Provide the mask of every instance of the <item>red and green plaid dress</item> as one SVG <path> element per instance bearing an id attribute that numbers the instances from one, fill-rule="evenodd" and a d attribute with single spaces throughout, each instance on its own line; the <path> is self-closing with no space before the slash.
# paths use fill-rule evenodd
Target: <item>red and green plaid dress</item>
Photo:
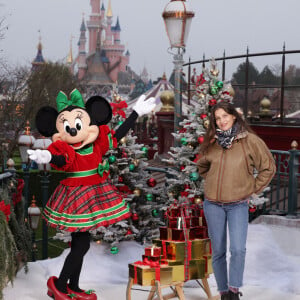
<path id="1" fill-rule="evenodd" d="M 53 155 L 64 155 L 66 159 L 66 165 L 60 168 L 53 164 L 53 168 L 67 172 L 68 177 L 62 181 L 51 196 L 44 210 L 43 215 L 49 226 L 62 230 L 73 232 L 94 230 L 101 226 L 107 226 L 127 218 L 131 215 L 128 207 L 117 190 L 111 183 L 108 177 L 108 164 L 102 161 L 102 156 L 106 153 L 109 148 L 116 147 L 117 142 L 106 124 L 99 127 L 100 131 L 98 138 L 89 148 L 77 151 L 66 143 L 61 141 L 57 141 L 51 144 L 48 149 Z"/>

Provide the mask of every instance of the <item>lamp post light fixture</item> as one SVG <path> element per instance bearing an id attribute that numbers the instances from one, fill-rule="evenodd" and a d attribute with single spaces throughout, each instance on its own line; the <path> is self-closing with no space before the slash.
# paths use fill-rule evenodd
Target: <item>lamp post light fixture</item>
<path id="1" fill-rule="evenodd" d="M 37 248 L 35 241 L 35 231 L 38 227 L 41 214 L 41 210 L 40 209 L 36 204 L 35 196 L 33 196 L 31 204 L 28 209 L 28 215 L 30 228 L 32 229 L 32 260 L 34 261 L 36 260 L 35 255 Z"/>
<path id="2" fill-rule="evenodd" d="M 21 155 L 22 165 L 22 166 L 24 173 L 24 199 L 25 197 L 24 210 L 27 217 L 28 202 L 28 200 L 29 186 L 28 188 L 29 182 L 29 157 L 27 151 L 29 149 L 34 145 L 35 139 L 31 134 L 30 130 L 29 121 L 27 121 L 26 124 L 25 131 L 19 136 L 18 141 L 19 150 Z"/>
<path id="3" fill-rule="evenodd" d="M 179 131 L 179 124 L 182 114 L 180 88 L 181 77 L 183 62 L 183 54 L 185 51 L 186 44 L 191 24 L 192 18 L 194 17 L 195 13 L 191 11 L 186 0 L 171 0 L 166 6 L 162 14 L 164 21 L 167 33 L 170 43 L 171 49 L 174 48 L 178 50 L 174 53 L 171 52 L 173 56 L 174 70 L 174 76 L 175 82 L 174 86 L 175 92 L 174 90 L 175 97 L 174 106 L 175 110 L 174 115 L 174 132 Z M 176 137 L 175 139 L 175 145 L 177 144 Z"/>

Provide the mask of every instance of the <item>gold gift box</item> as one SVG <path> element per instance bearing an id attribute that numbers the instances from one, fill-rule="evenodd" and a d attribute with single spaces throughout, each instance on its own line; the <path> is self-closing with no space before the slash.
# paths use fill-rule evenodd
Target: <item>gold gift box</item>
<path id="1" fill-rule="evenodd" d="M 201 259 L 197 260 L 190 260 L 189 263 L 189 280 L 196 279 L 200 279 L 204 278 L 206 274 L 205 269 L 206 271 L 206 260 L 204 259 Z M 168 259 L 168 264 L 173 267 L 172 277 L 172 281 L 185 281 L 185 277 L 184 264 L 180 262 L 169 260 Z"/>
<path id="2" fill-rule="evenodd" d="M 136 283 L 142 286 L 151 286 L 155 285 L 155 274 L 156 276 L 155 268 L 151 268 L 150 266 L 146 266 L 140 265 L 129 264 L 129 277 L 136 279 Z M 168 266 L 161 266 L 160 269 L 160 283 L 163 284 L 170 284 L 172 281 L 172 267 Z M 136 274 L 137 278 L 134 278 Z M 135 266 L 136 268 L 136 273 L 135 270 Z"/>
<path id="3" fill-rule="evenodd" d="M 205 278 L 206 262 L 206 260 L 204 259 L 197 259 L 195 260 L 191 260 L 189 263 L 189 278 L 190 280 L 195 279 L 200 279 Z"/>
<path id="4" fill-rule="evenodd" d="M 166 247 L 166 252 L 167 256 L 166 258 L 170 260 L 174 260 L 183 262 L 184 260 L 186 247 L 185 242 L 169 241 L 165 241 Z M 210 254 L 210 239 L 197 239 L 190 241 L 191 243 L 191 260 L 199 259 L 203 259 L 203 255 Z M 153 242 L 156 245 L 163 248 L 163 244 L 161 240 L 157 239 L 154 239 Z M 162 250 L 162 254 L 164 253 Z"/>
<path id="5" fill-rule="evenodd" d="M 207 255 L 202 256 L 205 258 L 206 262 L 206 274 L 211 274 L 213 273 L 212 262 L 212 255 L 209 254 Z"/>

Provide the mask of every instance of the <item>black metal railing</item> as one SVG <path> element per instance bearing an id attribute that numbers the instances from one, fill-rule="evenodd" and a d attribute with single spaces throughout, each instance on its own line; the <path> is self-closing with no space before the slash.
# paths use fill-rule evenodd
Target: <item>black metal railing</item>
<path id="1" fill-rule="evenodd" d="M 285 93 L 287 89 L 295 88 L 299 90 L 300 85 L 290 85 L 286 83 L 286 78 L 285 74 L 286 70 L 286 55 L 293 54 L 299 54 L 300 50 L 286 50 L 284 45 L 282 51 L 278 51 L 257 53 L 249 53 L 249 49 L 247 48 L 246 54 L 231 56 L 225 56 L 225 50 L 223 56 L 223 57 L 214 58 L 215 61 L 222 61 L 222 80 L 225 81 L 226 71 L 226 61 L 240 59 L 245 59 L 245 84 L 239 84 L 232 82 L 232 86 L 243 91 L 244 95 L 242 103 L 244 115 L 248 116 L 249 113 L 248 108 L 249 104 L 249 100 L 251 101 L 254 99 L 249 99 L 249 91 L 253 89 L 276 89 L 280 90 L 280 94 L 279 107 L 278 118 L 279 124 L 288 124 L 289 122 L 285 118 L 286 112 L 284 111 L 285 101 Z M 274 56 L 277 55 L 281 55 L 281 66 L 280 83 L 276 85 L 272 84 L 258 85 L 257 83 L 253 83 L 249 82 L 249 58 L 254 57 Z M 191 87 L 191 66 L 194 65 L 200 64 L 205 68 L 205 63 L 209 63 L 210 59 L 205 59 L 204 55 L 202 60 L 192 61 L 189 58 L 189 62 L 182 65 L 188 67 L 188 99 L 192 98 L 191 97 L 191 93 L 194 91 Z"/>
<path id="2" fill-rule="evenodd" d="M 300 178 L 299 165 L 300 151 L 295 149 L 287 151 L 271 150 L 276 163 L 276 173 L 270 185 L 270 191 L 266 194 L 269 199 L 269 203 L 264 206 L 263 214 L 274 214 L 285 215 L 291 217 L 297 217 L 300 213 L 300 188 L 299 184 Z"/>

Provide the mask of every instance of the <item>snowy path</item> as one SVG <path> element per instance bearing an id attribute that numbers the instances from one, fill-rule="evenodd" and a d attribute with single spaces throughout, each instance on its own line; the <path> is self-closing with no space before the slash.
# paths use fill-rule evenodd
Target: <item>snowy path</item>
<path id="1" fill-rule="evenodd" d="M 247 247 L 246 266 L 244 280 L 243 295 L 241 299 L 250 300 L 275 300 L 279 299 L 300 300 L 300 248 L 299 229 L 287 227 L 257 224 L 250 224 L 249 229 Z M 117 255 L 111 255 L 108 247 L 93 243 L 86 257 L 81 278 L 82 288 L 95 289 L 100 300 L 126 300 L 126 288 L 128 277 L 128 264 L 141 259 L 145 247 L 132 242 L 123 242 Z M 47 300 L 51 299 L 46 295 L 46 281 L 49 275 L 57 275 L 69 250 L 65 250 L 62 255 L 56 258 L 37 262 L 29 264 L 29 273 L 25 275 L 24 270 L 19 271 L 12 288 L 11 284 L 4 289 L 4 300 Z M 205 299 L 205 294 L 194 280 L 185 284 L 184 291 L 187 300 L 200 300 Z M 147 299 L 147 293 L 139 290 L 132 290 L 132 300 L 138 300 Z M 209 280 L 213 295 L 217 294 L 216 285 L 213 274 Z M 149 288 L 135 285 L 134 288 L 147 290 Z M 169 292 L 166 288 L 165 293 Z"/>

